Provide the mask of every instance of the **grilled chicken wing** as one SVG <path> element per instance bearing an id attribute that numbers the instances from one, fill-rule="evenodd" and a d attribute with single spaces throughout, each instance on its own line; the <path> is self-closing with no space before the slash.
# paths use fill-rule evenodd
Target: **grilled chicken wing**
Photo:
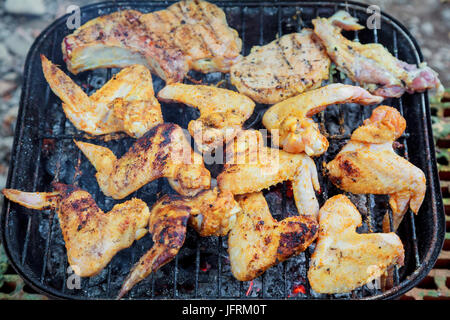
<path id="1" fill-rule="evenodd" d="M 77 145 L 97 170 L 96 177 L 99 185 L 104 194 L 115 199 L 122 199 L 151 181 L 161 177 L 169 178 L 172 187 L 179 193 L 183 195 L 193 196 L 203 189 L 209 189 L 211 180 L 209 171 L 204 166 L 202 157 L 193 151 L 183 132 L 182 128 L 177 125 L 169 123 L 164 123 L 153 128 L 135 142 L 131 148 L 119 159 L 107 148 L 83 142 L 75 141 Z"/>
<path id="2" fill-rule="evenodd" d="M 281 150 L 264 146 L 262 134 L 258 131 L 254 130 L 246 130 L 240 132 L 235 139 L 228 144 L 226 150 L 226 161 L 223 172 L 218 175 L 217 180 L 219 189 L 223 191 L 230 191 L 236 195 L 256 192 L 287 180 L 292 181 L 294 197 L 298 211 L 302 215 L 310 215 L 315 217 L 318 213 L 319 207 L 314 190 L 320 190 L 315 163 L 310 157 L 304 154 L 293 154 L 285 152 Z"/>
<path id="3" fill-rule="evenodd" d="M 146 234 L 146 227 L 149 221 L 150 211 L 144 202 L 135 198 L 120 204 L 115 205 L 112 210 L 106 213 L 99 208 L 89 193 L 75 186 L 56 183 L 54 185 L 55 192 L 24 192 L 12 189 L 3 189 L 2 193 L 10 200 L 28 208 L 41 210 L 50 209 L 57 209 L 58 217 L 67 251 L 68 261 L 75 273 L 82 277 L 88 277 L 96 275 L 105 267 L 118 251 L 131 246 L 134 241 Z"/>
<path id="4" fill-rule="evenodd" d="M 340 11 L 330 18 L 318 18 L 313 20 L 314 29 L 314 33 L 318 36 L 325 47 L 328 54 L 340 70 L 345 73 L 354 81 L 362 84 L 373 94 L 385 97 L 400 97 L 406 91 L 410 93 L 415 92 L 420 92 L 429 89 L 436 88 L 439 96 L 443 94 L 443 87 L 438 78 L 437 73 L 423 63 L 417 67 L 399 60 L 392 55 L 380 43 L 364 44 L 346 39 L 341 33 L 342 30 L 356 30 L 364 28 L 356 22 L 357 20 L 344 11 Z"/>
<path id="5" fill-rule="evenodd" d="M 319 213 L 319 231 L 317 243 L 311 260 L 308 277 L 311 288 L 318 293 L 341 293 L 348 292 L 369 282 L 379 277 L 386 272 L 388 267 L 394 264 L 403 265 L 404 255 L 404 249 L 400 238 L 393 232 L 387 233 L 357 234 L 356 229 L 362 222 L 359 212 L 350 200 L 345 195 L 336 195 L 326 201 Z"/>
<path id="6" fill-rule="evenodd" d="M 152 235 L 153 243 L 153 247 L 145 254 L 140 259 L 134 266 L 132 270 L 126 279 L 118 295 L 118 299 L 124 296 L 133 286 L 147 277 L 150 273 L 154 272 L 172 260 L 177 255 L 185 240 L 188 220 L 190 216 L 189 210 L 184 207 L 167 205 L 164 200 L 163 196 L 153 207 L 150 214 L 149 227 L 149 231 Z"/>
<path id="7" fill-rule="evenodd" d="M 178 2 L 163 10 L 146 14 L 133 10 L 123 10 L 91 20 L 79 28 L 73 33 L 65 37 L 62 44 L 63 55 L 69 70 L 74 74 L 86 70 L 105 67 L 124 67 L 133 64 L 144 64 L 168 83 L 181 82 L 190 68 L 204 73 L 216 71 L 228 72 L 231 65 L 241 58 L 240 53 L 242 42 L 236 31 L 228 26 L 224 12 L 215 5 L 204 1 L 192 0 Z"/>
<path id="8" fill-rule="evenodd" d="M 215 188 L 203 191 L 196 196 L 191 198 L 174 195 L 166 195 L 159 199 L 152 209 L 149 224 L 154 244 L 152 248 L 144 255 L 134 267 L 130 274 L 125 281 L 118 296 L 119 299 L 131 289 L 136 284 L 147 277 L 174 258 L 184 243 L 186 232 L 186 227 L 188 222 L 201 236 L 225 236 L 234 225 L 236 220 L 236 214 L 240 212 L 240 208 L 230 192 L 220 192 Z"/>
<path id="9" fill-rule="evenodd" d="M 149 70 L 141 65 L 133 65 L 122 70 L 102 87 L 89 97 L 78 85 L 43 55 L 41 55 L 42 64 L 44 75 L 52 90 L 63 102 L 62 107 L 67 117 L 74 125 L 78 129 L 94 135 L 98 135 L 122 131 L 133 137 L 140 137 L 151 128 L 163 121 L 160 105 L 154 95 L 152 80 Z"/>
<path id="10" fill-rule="evenodd" d="M 230 90 L 210 86 L 202 85 L 170 84 L 159 91 L 158 97 L 161 101 L 172 102 L 180 102 L 199 109 L 200 113 L 200 118 L 191 121 L 188 126 L 188 130 L 196 142 L 200 152 L 204 153 L 209 152 L 221 146 L 236 136 L 237 132 L 241 130 L 243 123 L 252 115 L 255 105 L 253 101 L 245 96 Z"/>
<path id="11" fill-rule="evenodd" d="M 272 217 L 265 199 L 261 192 L 248 194 L 237 197 L 239 205 L 241 206 L 242 210 L 238 217 L 235 225 L 230 232 L 228 239 L 228 248 L 231 270 L 235 278 L 241 281 L 249 281 L 259 276 L 269 268 L 305 250 L 317 237 L 318 223 L 309 217 L 303 216 L 289 217 L 279 222 Z"/>
<path id="12" fill-rule="evenodd" d="M 334 104 L 348 103 L 373 104 L 381 102 L 383 98 L 371 95 L 370 93 L 360 87 L 342 84 L 331 84 L 320 88 L 309 91 L 283 101 L 270 107 L 264 115 L 263 120 L 264 125 L 272 134 L 276 134 L 277 129 L 280 136 L 277 140 L 285 152 L 298 153 L 304 152 L 310 156 L 317 156 L 323 154 L 328 148 L 328 140 L 320 132 L 318 126 L 311 118 L 314 114 L 322 111 L 328 106 Z"/>
<path id="13" fill-rule="evenodd" d="M 249 55 L 231 67 L 230 74 L 230 79 L 233 85 L 242 93 L 250 97 L 256 102 L 268 104 L 273 104 L 310 89 L 320 86 L 323 80 L 328 80 L 330 61 L 321 43 L 313 38 L 312 30 L 306 29 L 301 32 L 285 35 L 266 45 L 253 47 Z"/>
<path id="14" fill-rule="evenodd" d="M 331 181 L 338 187 L 343 190 L 357 194 L 388 194 L 390 198 L 390 203 L 393 213 L 393 230 L 396 230 L 409 206 L 413 212 L 417 213 L 424 199 L 426 188 L 426 181 L 424 173 L 404 158 L 395 153 L 392 146 L 393 142 L 402 135 L 406 126 L 406 121 L 396 109 L 386 106 L 378 106 L 373 112 L 370 118 L 365 120 L 363 125 L 354 131 L 348 144 L 344 146 L 335 159 L 328 163 L 326 167 Z M 390 226 L 387 214 L 383 222 L 385 231 L 389 231 Z"/>

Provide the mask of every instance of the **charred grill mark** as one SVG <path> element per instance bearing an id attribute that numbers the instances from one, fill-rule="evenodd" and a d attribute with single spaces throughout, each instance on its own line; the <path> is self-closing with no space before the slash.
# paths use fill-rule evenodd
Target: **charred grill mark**
<path id="1" fill-rule="evenodd" d="M 281 45 L 279 39 L 275 42 L 279 50 L 280 54 L 283 60 L 290 70 L 293 70 L 293 67 L 288 60 L 285 54 L 284 49 Z M 292 43 L 292 38 L 291 41 Z"/>
<path id="2" fill-rule="evenodd" d="M 339 161 L 339 166 L 346 174 L 350 176 L 357 177 L 359 176 L 359 172 L 358 168 L 353 166 L 352 162 L 346 159 Z"/>

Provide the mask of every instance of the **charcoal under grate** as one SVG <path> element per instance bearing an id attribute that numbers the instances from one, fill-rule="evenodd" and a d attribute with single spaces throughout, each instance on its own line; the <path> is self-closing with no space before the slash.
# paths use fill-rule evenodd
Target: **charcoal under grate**
<path id="1" fill-rule="evenodd" d="M 408 212 L 398 231 L 405 247 L 405 266 L 394 269 L 393 288 L 384 290 L 374 285 L 367 285 L 347 294 L 333 295 L 318 294 L 312 291 L 307 280 L 308 265 L 314 246 L 299 255 L 271 268 L 260 277 L 250 282 L 239 282 L 231 275 L 226 237 L 201 237 L 189 228 L 185 244 L 176 258 L 133 288 L 126 298 L 137 299 L 229 299 L 234 298 L 297 299 L 374 299 L 398 297 L 423 279 L 432 267 L 442 246 L 444 231 L 444 215 L 435 161 L 427 95 L 422 93 L 406 94 L 401 98 L 385 100 L 384 104 L 396 107 L 407 119 L 407 132 L 400 138 L 396 150 L 425 172 L 427 179 L 427 193 L 419 215 Z M 132 145 L 133 139 L 125 137 L 115 140 L 89 136 L 78 130 L 65 118 L 60 101 L 51 91 L 43 76 L 39 57 L 41 53 L 60 66 L 67 74 L 60 47 L 63 37 L 72 32 L 66 25 L 66 17 L 62 17 L 49 26 L 37 39 L 28 55 L 24 73 L 24 82 L 7 187 L 30 191 L 50 191 L 51 182 L 75 183 L 92 194 L 99 206 L 107 212 L 117 203 L 133 197 L 141 198 L 150 206 L 164 194 L 173 192 L 165 179 L 153 181 L 125 199 L 116 201 L 103 195 L 95 179 L 95 170 L 74 144 L 74 138 L 106 146 L 119 157 Z M 153 244 L 148 234 L 129 248 L 119 252 L 99 275 L 77 282 L 68 266 L 64 243 L 56 214 L 52 211 L 40 212 L 27 209 L 5 200 L 1 222 L 2 240 L 13 267 L 32 287 L 54 298 L 81 299 L 107 299 L 115 297 L 132 266 Z M 366 6 L 357 3 L 317 2 L 230 2 L 216 2 L 224 9 L 229 24 L 238 31 L 243 41 L 243 54 L 247 56 L 252 46 L 265 44 L 284 34 L 297 32 L 306 27 L 312 27 L 311 20 L 317 16 L 328 17 L 340 9 L 346 10 L 363 22 L 367 20 Z M 318 198 L 321 205 L 330 197 L 340 193 L 323 174 L 323 163 L 331 160 L 348 140 L 352 131 L 369 117 L 374 107 L 365 107 L 355 104 L 346 104 L 338 106 L 331 106 L 314 118 L 330 142 L 330 149 L 316 160 L 322 190 Z M 367 29 L 357 32 L 346 32 L 347 37 L 365 42 L 380 42 L 397 57 L 409 63 L 419 63 L 422 58 L 419 47 L 406 29 L 388 15 L 381 14 L 381 29 Z M 358 232 L 380 232 L 382 215 L 388 210 L 387 196 L 357 195 L 346 193 L 362 214 L 363 223 Z M 82 23 L 99 16 L 119 10 L 132 9 L 147 12 L 164 9 L 167 4 L 153 2 L 106 2 L 81 8 Z M 273 216 L 278 220 L 297 213 L 288 185 L 284 183 L 275 186 L 264 192 Z M 119 69 L 101 69 L 70 76 L 89 94 L 102 86 Z M 163 119 L 186 128 L 189 121 L 198 117 L 198 111 L 182 105 L 162 103 Z M 206 75 L 190 72 L 191 80 L 232 89 L 228 74 L 214 73 Z M 246 128 L 262 129 L 261 119 L 267 105 L 257 105 L 254 115 L 247 121 Z M 339 73 L 335 73 L 329 82 L 353 83 Z M 154 75 L 154 88 L 157 93 L 165 83 Z M 218 166 L 211 165 L 212 174 L 216 177 Z"/>

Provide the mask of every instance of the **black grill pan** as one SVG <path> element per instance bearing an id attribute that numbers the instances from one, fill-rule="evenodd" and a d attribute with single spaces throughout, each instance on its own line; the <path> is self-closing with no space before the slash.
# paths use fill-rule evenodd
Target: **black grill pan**
<path id="1" fill-rule="evenodd" d="M 396 107 L 407 119 L 407 131 L 399 140 L 398 152 L 424 171 L 427 179 L 427 193 L 419 214 L 407 213 L 398 231 L 405 247 L 405 266 L 394 270 L 393 287 L 384 291 L 375 285 L 367 285 L 348 294 L 330 295 L 313 293 L 306 278 L 312 247 L 301 254 L 268 270 L 265 274 L 251 282 L 240 282 L 234 279 L 230 271 L 226 238 L 214 237 L 202 238 L 189 229 L 185 244 L 174 260 L 137 285 L 126 297 L 133 299 L 239 299 L 251 298 L 278 299 L 376 299 L 397 298 L 417 284 L 428 274 L 437 258 L 444 240 L 444 214 L 436 166 L 428 97 L 425 93 L 405 94 L 401 99 L 389 99 L 383 103 Z M 74 138 L 107 146 L 120 157 L 134 141 L 129 138 L 108 141 L 98 137 L 93 138 L 75 129 L 65 117 L 58 98 L 52 93 L 43 76 L 39 55 L 44 54 L 68 73 L 63 62 L 60 43 L 69 32 L 65 16 L 52 23 L 36 40 L 27 56 L 20 107 L 7 183 L 7 187 L 28 191 L 49 191 L 51 181 L 75 183 L 90 192 L 103 210 L 109 210 L 117 202 L 102 194 L 94 177 L 95 171 L 73 143 Z M 13 267 L 33 288 L 53 298 L 72 299 L 110 299 L 116 296 L 123 281 L 132 266 L 153 244 L 148 235 L 116 255 L 108 266 L 98 276 L 81 279 L 79 288 L 68 266 L 64 244 L 56 213 L 51 211 L 41 212 L 26 209 L 5 199 L 1 220 L 2 243 Z M 341 3 L 328 1 L 282 2 L 245 2 L 225 1 L 216 3 L 225 10 L 229 24 L 238 31 L 244 43 L 243 54 L 247 56 L 252 46 L 268 43 L 280 35 L 298 31 L 305 27 L 311 27 L 311 19 L 317 16 L 329 17 L 339 9 L 347 10 L 363 22 L 368 18 L 365 5 L 352 2 Z M 340 193 L 323 175 L 322 163 L 330 161 L 348 140 L 351 132 L 370 116 L 373 107 L 364 107 L 354 104 L 345 104 L 340 107 L 332 106 L 314 118 L 330 141 L 330 148 L 324 155 L 316 159 L 322 190 L 319 199 L 321 206 L 327 198 Z M 355 38 L 364 43 L 379 42 L 401 59 L 409 63 L 421 63 L 422 56 L 416 41 L 398 21 L 382 12 L 380 29 L 345 33 L 350 38 Z M 382 215 L 389 209 L 386 196 L 347 194 L 362 214 L 364 223 L 359 232 L 380 232 Z M 142 2 L 126 1 L 98 3 L 81 8 L 81 23 L 118 10 L 131 9 L 147 12 L 163 9 L 173 2 Z M 265 195 L 274 218 L 281 219 L 297 212 L 286 183 L 272 187 Z M 70 76 L 90 94 L 104 84 L 119 69 L 101 69 Z M 162 104 L 165 122 L 175 122 L 185 128 L 190 120 L 199 116 L 195 110 L 178 104 Z M 150 205 L 165 193 L 173 192 L 164 178 L 150 183 L 130 196 L 141 198 Z M 228 75 L 214 73 L 206 75 L 190 73 L 192 79 L 231 88 Z M 267 106 L 257 105 L 255 113 L 246 124 L 247 128 L 262 128 L 261 117 Z M 154 86 L 157 93 L 164 85 L 163 81 L 154 75 Z M 351 83 L 350 79 L 342 79 L 338 73 L 329 81 Z M 220 166 L 211 165 L 212 176 L 217 176 Z"/>

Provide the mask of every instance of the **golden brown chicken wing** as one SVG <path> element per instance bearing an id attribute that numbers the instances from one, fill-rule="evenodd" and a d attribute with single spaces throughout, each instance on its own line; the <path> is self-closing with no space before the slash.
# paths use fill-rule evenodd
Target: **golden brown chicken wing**
<path id="1" fill-rule="evenodd" d="M 44 75 L 52 90 L 63 102 L 62 107 L 67 117 L 74 125 L 78 129 L 94 135 L 98 135 L 122 131 L 133 137 L 139 137 L 156 125 L 163 122 L 160 104 L 154 96 L 152 80 L 149 70 L 141 65 L 133 65 L 122 70 L 103 86 L 93 94 L 89 96 L 69 77 L 43 55 L 41 55 L 42 64 Z"/>
<path id="2" fill-rule="evenodd" d="M 203 153 L 210 152 L 226 143 L 235 137 L 238 131 L 240 131 L 244 122 L 252 115 L 255 105 L 255 103 L 249 98 L 233 91 L 212 86 L 200 85 L 172 84 L 165 87 L 158 92 L 158 97 L 161 101 L 172 102 L 180 102 L 196 108 L 200 111 L 200 118 L 191 121 L 188 126 L 188 130 L 197 144 L 199 151 Z"/>
<path id="3" fill-rule="evenodd" d="M 357 30 L 365 28 L 358 24 L 356 19 L 352 17 L 345 11 L 340 11 L 329 18 L 318 18 L 313 20 L 314 32 L 324 45 L 329 56 L 337 66 L 339 70 L 348 75 L 352 80 L 361 84 L 369 91 L 374 94 L 385 97 L 400 97 L 406 91 L 410 93 L 415 92 L 421 92 L 428 89 L 436 88 L 439 96 L 443 93 L 443 87 L 438 78 L 438 74 L 423 63 L 418 67 L 399 60 L 389 53 L 387 49 L 380 44 L 375 43 L 369 44 L 362 44 L 356 41 L 351 41 L 342 36 L 341 30 Z"/>
<path id="4" fill-rule="evenodd" d="M 204 166 L 202 157 L 193 151 L 181 127 L 171 123 L 163 123 L 153 128 L 135 142 L 131 148 L 119 160 L 108 148 L 84 142 L 74 141 L 92 164 L 97 169 L 96 177 L 99 185 L 104 194 L 115 199 L 122 199 L 151 181 L 163 177 L 169 178 L 170 185 L 178 192 L 183 195 L 193 196 L 202 190 L 209 189 L 211 180 L 210 173 Z"/>
<path id="5" fill-rule="evenodd" d="M 348 144 L 344 146 L 335 159 L 328 163 L 326 167 L 331 181 L 340 189 L 357 194 L 388 194 L 390 198 L 390 203 L 393 213 L 393 230 L 396 230 L 409 206 L 413 212 L 417 213 L 424 199 L 426 188 L 426 179 L 424 173 L 404 158 L 395 153 L 392 146 L 393 142 L 402 135 L 406 126 L 406 121 L 396 109 L 386 106 L 378 106 L 373 112 L 370 118 L 365 120 L 363 125 L 354 131 Z M 389 220 L 387 214 L 384 221 L 384 230 L 389 231 Z"/>
<path id="6" fill-rule="evenodd" d="M 365 105 L 380 103 L 383 99 L 382 97 L 374 96 L 365 90 L 356 86 L 342 84 L 332 84 L 313 90 L 309 91 L 283 101 L 270 107 L 263 116 L 263 125 L 274 135 L 279 133 L 279 144 L 284 151 L 292 153 L 300 153 L 304 152 L 310 156 L 317 156 L 323 154 L 328 148 L 328 140 L 320 132 L 318 125 L 311 118 L 313 115 L 322 111 L 328 106 L 333 104 L 350 103 L 359 103 Z"/>
<path id="7" fill-rule="evenodd" d="M 256 192 L 287 180 L 292 181 L 295 202 L 298 210 L 301 215 L 306 215 L 317 216 L 319 208 L 314 189 L 319 191 L 320 187 L 318 181 L 316 166 L 313 160 L 305 154 L 291 154 L 278 149 L 265 147 L 261 132 L 254 130 L 244 130 L 239 133 L 236 138 L 227 145 L 224 169 L 217 178 L 219 189 L 223 191 L 227 190 L 236 195 Z"/>
<path id="8" fill-rule="evenodd" d="M 67 251 L 68 261 L 75 273 L 82 277 L 89 277 L 98 274 L 110 261 L 118 251 L 131 246 L 133 242 L 146 234 L 146 227 L 149 221 L 150 211 L 144 202 L 135 198 L 120 204 L 115 205 L 112 210 L 106 213 L 99 208 L 89 193 L 75 186 L 56 183 L 54 185 L 55 192 L 24 192 L 12 189 L 3 189 L 2 193 L 10 200 L 32 209 L 43 210 L 52 208 L 57 209 L 58 217 Z"/>
<path id="9" fill-rule="evenodd" d="M 315 250 L 312 256 L 308 276 L 309 282 L 313 290 L 319 293 L 342 293 L 351 291 L 379 277 L 386 272 L 387 268 L 394 264 L 403 265 L 404 251 L 400 238 L 394 233 L 382 233 L 360 234 L 356 232 L 356 227 L 360 226 L 362 222 L 359 212 L 350 200 L 345 195 L 336 195 L 326 201 L 319 213 L 319 232 Z"/>
<path id="10" fill-rule="evenodd" d="M 191 198 L 174 195 L 166 195 L 157 201 L 151 210 L 149 226 L 150 233 L 152 234 L 154 245 L 136 264 L 124 283 L 118 297 L 119 299 L 131 289 L 136 284 L 147 277 L 174 258 L 184 243 L 186 232 L 186 227 L 188 222 L 201 236 L 212 236 L 210 235 L 225 236 L 234 225 L 236 220 L 236 214 L 240 212 L 240 208 L 230 192 L 220 192 L 215 188 L 212 190 L 206 190 Z"/>
<path id="11" fill-rule="evenodd" d="M 254 193 L 237 196 L 238 202 L 242 209 L 238 216 L 237 220 L 228 237 L 228 250 L 231 267 L 231 270 L 235 278 L 241 281 L 249 281 L 259 276 L 269 268 L 305 250 L 317 237 L 318 223 L 313 219 L 306 216 L 297 216 L 289 217 L 279 222 L 273 218 L 269 210 L 266 200 L 261 192 Z"/>

